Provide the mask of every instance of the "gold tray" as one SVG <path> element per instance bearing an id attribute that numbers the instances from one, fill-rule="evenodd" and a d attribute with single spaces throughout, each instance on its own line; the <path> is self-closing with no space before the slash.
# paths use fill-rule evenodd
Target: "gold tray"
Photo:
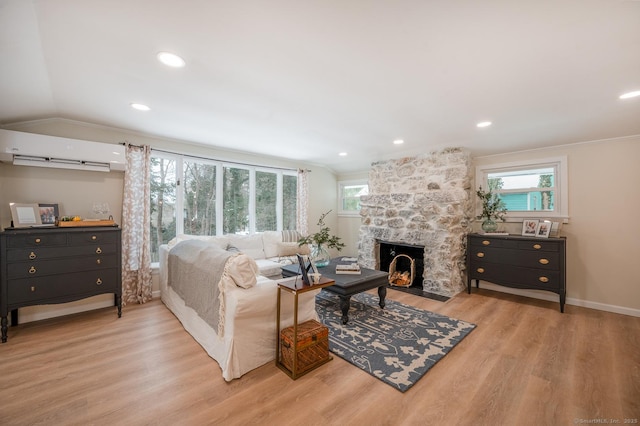
<path id="1" fill-rule="evenodd" d="M 59 227 L 87 227 L 110 226 L 116 226 L 114 220 L 83 220 L 79 221 L 59 221 L 57 225 Z"/>

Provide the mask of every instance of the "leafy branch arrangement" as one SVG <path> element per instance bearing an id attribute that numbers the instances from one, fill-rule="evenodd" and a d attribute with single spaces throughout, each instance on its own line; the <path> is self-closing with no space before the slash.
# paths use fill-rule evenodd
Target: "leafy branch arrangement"
<path id="1" fill-rule="evenodd" d="M 478 217 L 479 219 L 484 218 L 491 220 L 499 220 L 504 222 L 504 218 L 506 214 L 507 209 L 503 201 L 495 194 L 491 190 L 487 191 L 482 190 L 484 189 L 480 186 L 476 193 L 482 204 L 482 215 Z"/>
<path id="2" fill-rule="evenodd" d="M 324 222 L 325 217 L 333 210 L 329 210 L 321 215 L 317 225 L 320 226 L 320 231 L 302 238 L 298 241 L 298 245 L 301 246 L 305 244 L 318 245 L 323 245 L 329 248 L 336 249 L 339 251 L 346 245 L 340 242 L 340 238 L 330 234 L 330 229 Z"/>

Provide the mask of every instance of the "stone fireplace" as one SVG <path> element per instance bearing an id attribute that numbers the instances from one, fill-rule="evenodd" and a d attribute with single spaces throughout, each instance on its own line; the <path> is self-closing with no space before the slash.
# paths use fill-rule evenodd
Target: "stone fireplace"
<path id="1" fill-rule="evenodd" d="M 416 157 L 373 163 L 369 175 L 369 195 L 361 197 L 361 212 L 362 222 L 359 235 L 359 261 L 363 266 L 374 269 L 380 269 L 380 244 L 396 244 L 404 246 L 424 246 L 422 277 L 422 287 L 424 291 L 450 297 L 465 289 L 466 285 L 464 277 L 465 259 L 465 236 L 470 231 L 473 208 L 471 200 L 471 161 L 469 153 L 459 148 L 448 148 L 443 150 Z"/>

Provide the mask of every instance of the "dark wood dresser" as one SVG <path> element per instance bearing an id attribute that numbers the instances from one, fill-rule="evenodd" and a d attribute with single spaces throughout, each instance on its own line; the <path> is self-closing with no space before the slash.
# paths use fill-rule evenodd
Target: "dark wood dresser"
<path id="1" fill-rule="evenodd" d="M 546 290 L 558 294 L 560 298 L 560 311 L 564 313 L 564 307 L 566 296 L 566 238 L 547 238 L 525 237 L 513 235 L 503 236 L 475 234 L 469 234 L 467 238 L 467 266 L 468 276 L 467 281 L 468 293 L 471 293 L 471 281 L 475 280 L 477 288 L 481 280 L 508 287 L 524 289 Z"/>
<path id="2" fill-rule="evenodd" d="M 11 311 L 12 326 L 18 325 L 17 309 L 26 306 L 69 302 L 104 293 L 113 293 L 118 316 L 121 317 L 121 229 L 117 227 L 84 227 L 80 228 L 50 228 L 6 229 L 0 235 L 0 324 L 3 343 L 7 341 L 8 315 Z"/>

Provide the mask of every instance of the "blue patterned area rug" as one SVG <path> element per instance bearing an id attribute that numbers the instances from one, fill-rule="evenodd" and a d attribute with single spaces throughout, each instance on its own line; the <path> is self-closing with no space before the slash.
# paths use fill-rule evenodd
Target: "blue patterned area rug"
<path id="1" fill-rule="evenodd" d="M 316 309 L 321 321 L 329 330 L 329 347 L 330 351 L 377 378 L 403 392 L 412 387 L 423 375 L 476 327 L 474 324 L 419 309 L 387 299 L 385 309 L 378 307 L 378 298 L 366 293 L 357 294 L 352 297 L 348 324 L 342 326 L 338 295 L 323 290 L 316 297 Z"/>

